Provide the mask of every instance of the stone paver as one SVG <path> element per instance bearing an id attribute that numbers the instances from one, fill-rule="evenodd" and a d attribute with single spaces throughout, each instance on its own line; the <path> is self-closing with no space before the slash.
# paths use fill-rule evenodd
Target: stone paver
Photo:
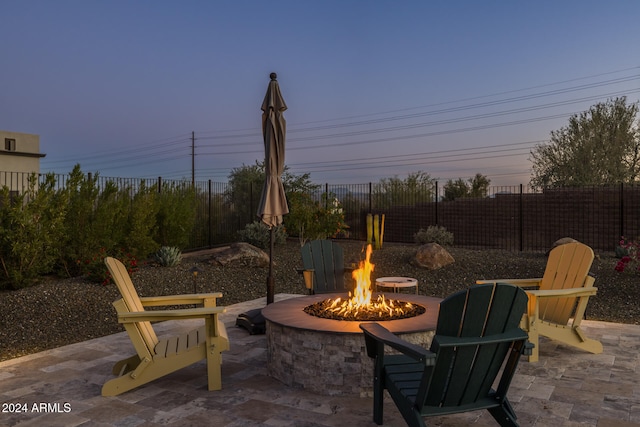
<path id="1" fill-rule="evenodd" d="M 112 363 L 134 351 L 127 335 L 122 333 L 51 350 L 0 363 L 0 426 L 195 426 L 204 425 L 227 426 L 375 426 L 372 420 L 372 402 L 370 398 L 320 396 L 302 389 L 286 386 L 268 375 L 266 369 L 266 336 L 252 336 L 234 325 L 237 315 L 247 310 L 264 306 L 264 298 L 228 307 L 224 319 L 230 336 L 231 350 L 223 354 L 223 391 L 206 391 L 206 367 L 201 362 L 122 395 L 108 398 L 100 395 L 102 384 L 110 378 Z M 540 361 L 536 363 L 521 362 L 509 394 L 521 426 L 547 426 L 640 427 L 640 374 L 639 370 L 640 326 L 584 321 L 586 335 L 601 340 L 604 346 L 604 354 L 594 355 L 543 339 L 540 344 Z M 472 413 L 430 419 L 429 426 L 497 426 L 486 410 Z M 401 426 L 405 424 L 388 398 L 385 402 L 385 426 Z M 165 333 L 192 328 L 193 324 L 165 322 L 155 327 Z M 292 295 L 276 295 L 277 300 Z"/>

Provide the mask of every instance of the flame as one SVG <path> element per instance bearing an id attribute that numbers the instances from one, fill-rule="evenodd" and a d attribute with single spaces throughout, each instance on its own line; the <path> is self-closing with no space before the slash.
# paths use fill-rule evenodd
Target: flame
<path id="1" fill-rule="evenodd" d="M 365 260 L 360 262 L 359 268 L 353 271 L 352 276 L 356 283 L 353 293 L 349 293 L 349 299 L 344 300 L 339 298 L 332 301 L 328 299 L 326 309 L 342 317 L 357 317 L 361 313 L 376 313 L 381 317 L 402 315 L 413 308 L 413 304 L 390 300 L 386 300 L 384 295 L 379 295 L 377 299 L 372 302 L 371 275 L 374 269 L 374 265 L 369 261 L 372 253 L 372 247 L 369 243 L 366 250 Z"/>
<path id="2" fill-rule="evenodd" d="M 371 302 L 372 291 L 371 290 L 371 274 L 374 269 L 374 265 L 369 261 L 372 253 L 372 247 L 369 243 L 367 247 L 365 260 L 360 262 L 359 268 L 352 272 L 352 276 L 356 283 L 353 294 L 350 299 L 349 302 L 356 307 L 368 306 Z"/>

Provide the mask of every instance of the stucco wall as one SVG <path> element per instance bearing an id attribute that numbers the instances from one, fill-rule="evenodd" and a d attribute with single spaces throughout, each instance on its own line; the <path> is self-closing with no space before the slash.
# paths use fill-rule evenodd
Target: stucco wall
<path id="1" fill-rule="evenodd" d="M 19 192 L 23 190 L 27 184 L 28 176 L 32 173 L 40 174 L 40 158 L 45 156 L 39 152 L 40 139 L 39 135 L 5 131 L 0 130 L 0 187 L 7 186 L 9 190 Z M 15 149 L 7 150 L 5 140 L 10 139 L 15 140 Z"/>

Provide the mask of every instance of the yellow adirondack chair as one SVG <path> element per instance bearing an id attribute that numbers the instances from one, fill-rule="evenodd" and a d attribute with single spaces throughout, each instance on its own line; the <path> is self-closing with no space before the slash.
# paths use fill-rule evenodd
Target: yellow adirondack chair
<path id="1" fill-rule="evenodd" d="M 113 369 L 113 374 L 119 377 L 110 380 L 103 385 L 102 396 L 114 396 L 135 388 L 204 359 L 207 359 L 208 390 L 221 390 L 221 352 L 229 349 L 229 343 L 225 327 L 217 316 L 225 311 L 224 307 L 216 307 L 216 299 L 221 297 L 222 293 L 197 294 L 140 298 L 124 265 L 116 259 L 107 256 L 105 262 L 122 296 L 113 303 L 118 315 L 118 322 L 123 324 L 132 342 L 137 354 L 116 363 Z M 154 331 L 151 322 L 169 320 L 189 319 L 200 318 L 205 320 L 204 326 L 180 336 L 159 340 Z M 202 303 L 203 307 L 172 310 L 155 310 L 145 311 L 144 306 L 165 306 Z"/>
<path id="2" fill-rule="evenodd" d="M 523 317 L 520 327 L 528 333 L 530 342 L 534 344 L 533 354 L 528 358 L 531 363 L 539 360 L 539 335 L 544 336 L 595 354 L 601 353 L 603 349 L 600 342 L 586 337 L 580 327 L 590 296 L 595 295 L 598 289 L 593 286 L 595 279 L 588 274 L 594 259 L 594 254 L 591 248 L 581 243 L 576 242 L 560 245 L 550 252 L 543 278 L 532 279 L 501 279 L 479 280 L 475 283 L 508 283 L 523 287 L 529 296 L 527 313 Z M 569 323 L 572 316 L 573 320 Z"/>

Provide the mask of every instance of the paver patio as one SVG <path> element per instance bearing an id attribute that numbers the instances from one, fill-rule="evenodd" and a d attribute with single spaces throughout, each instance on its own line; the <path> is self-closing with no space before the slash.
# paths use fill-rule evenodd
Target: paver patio
<path id="1" fill-rule="evenodd" d="M 100 395 L 102 385 L 111 375 L 111 368 L 114 362 L 134 351 L 127 335 L 121 333 L 18 358 L 0 363 L 0 426 L 249 426 L 375 426 L 372 420 L 372 400 L 368 398 L 319 396 L 300 389 L 288 387 L 268 376 L 266 369 L 266 339 L 264 335 L 251 335 L 234 325 L 237 315 L 249 309 L 263 307 L 266 300 L 262 298 L 228 307 L 224 317 L 232 348 L 223 354 L 223 391 L 208 392 L 204 361 L 122 395 L 108 398 Z M 521 426 L 580 426 L 615 427 L 640 426 L 640 374 L 639 370 L 640 326 L 590 321 L 584 321 L 586 334 L 603 342 L 604 352 L 597 356 L 545 340 L 540 342 L 540 363 L 521 362 L 509 394 Z M 495 422 L 486 411 L 430 419 L 429 424 L 436 426 L 496 426 Z M 403 421 L 389 398 L 385 402 L 385 426 L 404 426 Z M 166 322 L 157 327 L 161 331 L 191 329 L 194 321 L 184 323 Z M 16 403 L 28 411 L 15 413 Z M 295 295 L 275 295 L 277 301 Z"/>

